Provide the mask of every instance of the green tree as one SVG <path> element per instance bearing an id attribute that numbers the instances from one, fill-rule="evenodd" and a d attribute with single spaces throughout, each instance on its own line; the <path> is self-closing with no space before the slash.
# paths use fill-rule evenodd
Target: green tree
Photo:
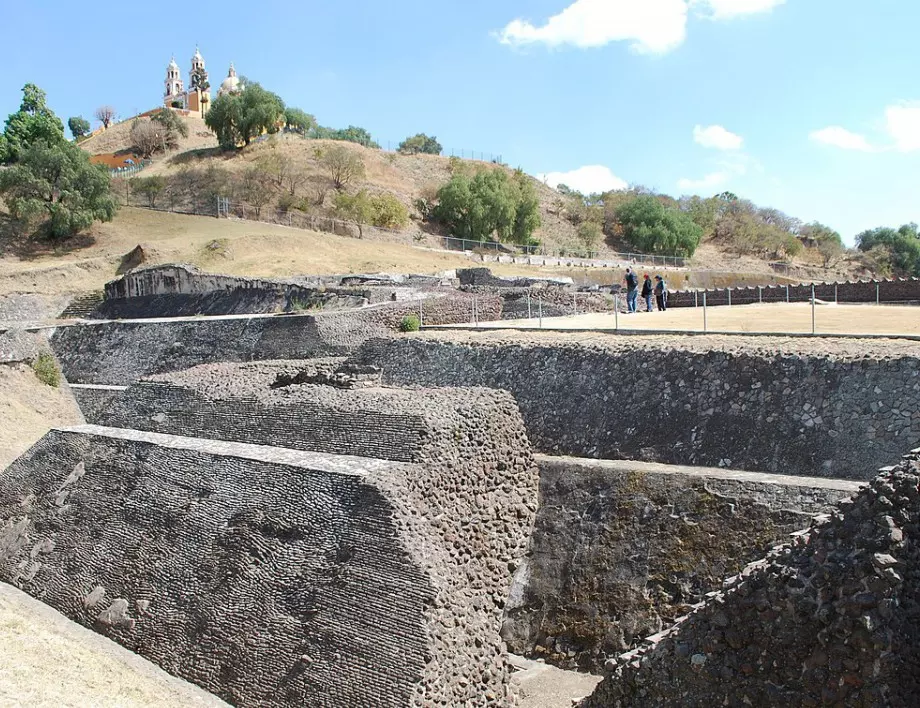
<path id="1" fill-rule="evenodd" d="M 601 225 L 594 221 L 585 221 L 578 226 L 577 231 L 577 236 L 579 241 L 584 247 L 587 252 L 593 252 L 596 248 L 602 237 L 602 232 Z"/>
<path id="2" fill-rule="evenodd" d="M 65 141 L 50 143 L 40 140 L 29 145 L 21 152 L 17 163 L 7 169 L 0 171 L 0 193 L 14 217 L 30 224 L 42 222 L 52 237 L 59 238 L 69 236 L 89 227 L 96 220 L 111 221 L 118 207 L 110 191 L 110 180 L 108 172 L 103 166 L 92 165 L 87 154 L 74 144 Z"/>
<path id="3" fill-rule="evenodd" d="M 374 215 L 374 207 L 370 196 L 366 189 L 362 189 L 355 196 L 342 192 L 336 195 L 334 201 L 335 212 L 344 218 L 357 222 L 359 230 L 359 237 L 363 239 L 363 226 L 372 222 Z"/>
<path id="4" fill-rule="evenodd" d="M 306 137 L 309 131 L 316 126 L 316 120 L 313 116 L 298 108 L 288 107 L 284 111 L 285 127 L 290 131 Z"/>
<path id="5" fill-rule="evenodd" d="M 625 239 L 641 252 L 685 256 L 692 256 L 702 238 L 703 232 L 702 228 L 693 222 L 688 215 L 676 209 L 666 207 L 656 197 L 644 195 L 622 205 L 616 211 L 616 218 L 621 226 Z"/>
<path id="6" fill-rule="evenodd" d="M 799 235 L 803 239 L 812 243 L 822 258 L 823 267 L 828 268 L 837 263 L 846 251 L 840 234 L 831 228 L 818 222 L 812 222 L 801 227 Z"/>
<path id="7" fill-rule="evenodd" d="M 465 171 L 459 171 L 438 191 L 438 204 L 432 211 L 432 216 L 438 221 L 446 225 L 454 236 L 470 240 L 483 241 L 495 235 L 502 240 L 526 244 L 540 224 L 539 209 L 532 186 L 526 176 L 510 176 L 506 170 L 499 168 L 482 168 L 471 174 Z"/>
<path id="8" fill-rule="evenodd" d="M 259 83 L 246 81 L 244 90 L 219 96 L 212 104 L 204 122 L 217 136 L 220 146 L 225 149 L 235 149 L 241 146 L 248 146 L 254 138 L 264 133 L 275 134 L 285 122 L 285 107 L 281 98 L 265 89 Z"/>
<path id="9" fill-rule="evenodd" d="M 88 121 L 80 116 L 68 118 L 68 126 L 74 138 L 79 139 L 87 135 L 91 132 L 91 127 Z"/>
<path id="10" fill-rule="evenodd" d="M 869 252 L 881 247 L 887 252 L 890 263 L 894 270 L 901 274 L 915 276 L 920 276 L 920 236 L 917 224 L 912 223 L 903 225 L 898 229 L 882 227 L 862 232 L 856 236 L 856 244 L 860 251 Z"/>
<path id="11" fill-rule="evenodd" d="M 167 180 L 162 176 L 157 175 L 148 177 L 136 177 L 130 180 L 130 188 L 133 193 L 145 195 L 151 208 L 155 208 L 157 199 L 167 186 Z"/>
<path id="12" fill-rule="evenodd" d="M 405 154 L 415 154 L 420 153 L 440 155 L 444 149 L 434 136 L 428 136 L 422 133 L 407 138 L 401 142 L 398 148 L 399 152 Z"/>
<path id="13" fill-rule="evenodd" d="M 172 110 L 167 108 L 162 108 L 151 116 L 151 120 L 162 126 L 165 131 L 165 141 L 168 149 L 177 149 L 179 145 L 179 138 L 187 138 L 189 134 L 187 123 L 179 114 Z"/>
<path id="14" fill-rule="evenodd" d="M 356 143 L 366 147 L 379 149 L 380 145 L 372 139 L 371 135 L 366 129 L 355 126 L 350 126 L 346 128 L 334 131 L 331 139 Z"/>
<path id="15" fill-rule="evenodd" d="M 17 162 L 28 147 L 40 141 L 50 146 L 65 142 L 63 123 L 47 106 L 45 92 L 33 84 L 27 84 L 22 88 L 23 97 L 19 111 L 10 115 L 5 124 L 4 131 L 0 138 L 0 163 L 7 164 Z"/>
<path id="16" fill-rule="evenodd" d="M 336 190 L 343 191 L 350 184 L 364 177 L 365 171 L 365 166 L 361 157 L 352 149 L 336 145 L 329 148 L 321 153 L 320 161 L 327 170 Z"/>

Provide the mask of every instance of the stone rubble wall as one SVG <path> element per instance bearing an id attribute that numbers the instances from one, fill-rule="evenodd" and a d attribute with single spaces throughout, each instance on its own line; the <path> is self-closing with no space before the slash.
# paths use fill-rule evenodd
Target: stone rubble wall
<path id="1" fill-rule="evenodd" d="M 877 298 L 884 303 L 920 302 L 920 278 L 907 278 L 876 281 L 872 280 L 832 283 L 814 283 L 815 299 L 831 302 L 862 303 L 875 303 Z M 668 307 L 687 307 L 702 306 L 705 291 L 707 306 L 728 305 L 731 292 L 731 304 L 741 304 L 787 302 L 787 287 L 783 285 L 769 285 L 761 287 L 744 287 L 700 290 L 696 291 L 670 291 L 668 295 Z M 810 302 L 812 294 L 812 284 L 788 285 L 788 301 L 793 302 Z"/>
<path id="2" fill-rule="evenodd" d="M 360 307 L 369 303 L 370 299 L 365 292 L 349 291 L 318 290 L 293 286 L 278 286 L 265 288 L 240 288 L 224 291 L 216 291 L 200 294 L 160 294 L 103 300 L 92 313 L 92 319 L 129 319 L 175 317 L 286 313 L 303 311 L 344 309 Z"/>
<path id="3" fill-rule="evenodd" d="M 19 329 L 11 329 L 0 333 L 0 364 L 28 363 L 34 361 L 42 351 L 46 351 L 48 348 L 46 339 L 40 335 Z"/>
<path id="4" fill-rule="evenodd" d="M 0 484 L 0 575 L 63 611 L 236 705 L 295 706 L 503 706 L 516 704 L 500 629 L 510 576 L 525 551 L 537 503 L 537 475 L 520 416 L 510 395 L 492 391 L 344 391 L 312 385 L 266 391 L 263 405 L 285 395 L 293 402 L 277 418 L 290 418 L 288 449 L 310 439 L 318 421 L 338 412 L 355 414 L 354 435 L 337 442 L 343 452 L 353 452 L 356 440 L 391 434 L 358 418 L 361 402 L 402 422 L 418 417 L 429 427 L 415 447 L 415 464 L 321 454 L 336 474 L 278 468 L 308 453 L 256 446 L 271 465 L 242 460 L 236 444 L 184 438 L 180 447 L 228 448 L 219 456 L 172 451 L 153 433 L 117 430 L 133 440 L 101 443 L 85 432 L 54 432 L 8 470 Z M 233 383 L 248 380 L 215 367 L 199 388 L 215 402 L 259 413 Z M 228 418 L 225 439 L 247 429 L 252 442 L 265 443 L 259 424 L 246 417 Z M 260 626 L 241 631 L 255 616 Z M 184 372 L 186 384 L 202 373 Z"/>
<path id="5" fill-rule="evenodd" d="M 541 499 L 526 565 L 520 570 L 502 631 L 512 653 L 543 658 L 554 665 L 601 673 L 606 658 L 633 648 L 645 637 L 660 631 L 749 563 L 805 525 L 813 514 L 830 510 L 833 504 L 858 491 L 859 483 L 710 469 L 674 467 L 640 462 L 615 462 L 539 456 Z"/>
<path id="6" fill-rule="evenodd" d="M 419 302 L 399 301 L 360 309 L 304 315 L 196 318 L 142 321 L 113 321 L 56 328 L 51 338 L 52 346 L 62 365 L 65 376 L 72 383 L 127 385 L 147 375 L 180 370 L 203 363 L 305 358 L 348 355 L 370 337 L 385 337 L 396 333 L 404 316 L 419 314 Z M 425 324 L 452 324 L 471 321 L 474 297 L 462 292 L 446 296 L 428 298 L 420 304 Z M 500 297 L 477 299 L 480 318 L 499 318 L 501 310 Z"/>
<path id="7" fill-rule="evenodd" d="M 725 582 L 723 591 L 715 592 L 666 631 L 649 638 L 644 646 L 609 661 L 609 675 L 582 704 L 584 708 L 752 706 L 826 706 L 906 708 L 920 704 L 920 459 L 919 448 L 899 464 L 880 473 L 867 488 L 829 514 L 817 517 L 809 528 Z"/>
<path id="8" fill-rule="evenodd" d="M 516 398 L 535 449 L 548 454 L 718 467 L 820 477 L 864 479 L 867 471 L 896 459 L 903 448 L 920 443 L 920 347 L 911 342 L 823 340 L 817 343 L 791 339 L 585 335 L 537 333 L 432 331 L 397 339 L 368 341 L 354 356 L 355 363 L 380 366 L 385 385 L 474 386 L 507 390 Z"/>

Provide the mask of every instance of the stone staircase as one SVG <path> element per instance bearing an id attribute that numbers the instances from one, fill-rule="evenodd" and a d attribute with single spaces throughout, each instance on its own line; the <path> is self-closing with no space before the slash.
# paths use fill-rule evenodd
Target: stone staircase
<path id="1" fill-rule="evenodd" d="M 102 292 L 94 291 L 74 297 L 60 315 L 59 319 L 86 319 L 90 318 L 94 311 L 103 301 L 104 297 Z"/>

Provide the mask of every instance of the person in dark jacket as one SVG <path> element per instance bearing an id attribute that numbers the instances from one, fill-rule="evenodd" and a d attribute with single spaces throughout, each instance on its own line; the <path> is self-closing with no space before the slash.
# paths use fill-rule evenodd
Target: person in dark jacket
<path id="1" fill-rule="evenodd" d="M 665 282 L 660 275 L 655 275 L 655 292 L 658 309 L 660 311 L 665 311 L 667 308 L 667 287 Z"/>
<path id="2" fill-rule="evenodd" d="M 633 313 L 637 312 L 638 289 L 638 278 L 632 269 L 628 267 L 626 270 L 625 281 L 627 289 L 627 308 L 629 313 Z"/>
<path id="3" fill-rule="evenodd" d="M 644 274 L 644 278 L 641 291 L 641 295 L 645 300 L 647 307 L 647 312 L 653 312 L 652 299 L 654 289 L 649 274 Z"/>

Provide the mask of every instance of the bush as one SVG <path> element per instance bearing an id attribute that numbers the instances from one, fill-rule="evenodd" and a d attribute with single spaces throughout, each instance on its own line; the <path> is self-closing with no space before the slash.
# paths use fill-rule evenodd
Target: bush
<path id="1" fill-rule="evenodd" d="M 414 332 L 419 331 L 421 325 L 418 315 L 411 314 L 403 317 L 399 325 L 399 330 L 402 332 Z"/>
<path id="2" fill-rule="evenodd" d="M 387 193 L 375 195 L 371 198 L 372 222 L 374 226 L 393 229 L 403 228 L 408 222 L 409 215 L 406 206 L 392 194 Z"/>
<path id="3" fill-rule="evenodd" d="M 55 388 L 59 387 L 61 380 L 61 373 L 56 361 L 50 353 L 42 351 L 32 365 L 32 369 L 36 376 L 42 383 Z"/>

